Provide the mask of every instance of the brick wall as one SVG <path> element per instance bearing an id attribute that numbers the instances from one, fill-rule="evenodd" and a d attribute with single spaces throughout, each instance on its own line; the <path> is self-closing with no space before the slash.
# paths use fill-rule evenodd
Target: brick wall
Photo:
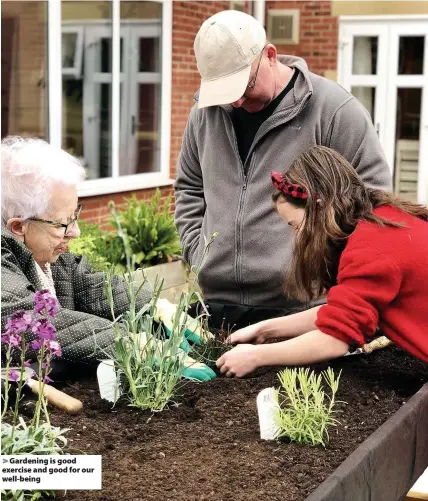
<path id="1" fill-rule="evenodd" d="M 2 130 L 2 137 L 7 134 L 14 135 L 47 137 L 47 95 L 45 82 L 47 63 L 46 59 L 47 47 L 46 27 L 47 21 L 47 2 L 41 1 L 19 1 L 15 2 L 2 2 L 2 24 L 10 28 L 2 33 L 2 60 L 2 75 L 5 79 L 5 84 L 1 87 L 8 91 L 2 97 L 7 103 L 7 116 L 2 118 L 7 130 Z M 7 67 L 9 71 L 8 76 L 4 71 Z M 2 103 L 3 107 L 6 103 Z"/>
<path id="2" fill-rule="evenodd" d="M 149 201 L 154 194 L 155 194 L 156 188 L 140 190 L 129 192 L 124 192 L 113 194 L 81 198 L 80 201 L 82 203 L 83 207 L 81 218 L 88 222 L 100 224 L 101 228 L 107 228 L 109 225 L 108 220 L 111 216 L 108 206 L 108 202 L 111 200 L 115 202 L 117 209 L 123 209 L 126 205 L 126 198 L 134 194 L 136 195 L 139 200 L 143 199 Z M 172 187 L 161 188 L 162 195 L 161 199 L 163 203 L 169 194 L 173 194 L 173 190 Z M 171 210 L 174 210 L 174 205 L 172 202 L 171 206 Z"/>
<path id="3" fill-rule="evenodd" d="M 298 45 L 277 46 L 279 53 L 293 55 L 301 57 L 305 59 L 311 71 L 324 76 L 325 72 L 330 70 L 337 71 L 338 20 L 338 17 L 333 16 L 331 10 L 331 2 L 320 0 L 318 1 L 270 1 L 266 2 L 266 13 L 268 9 L 300 9 L 300 36 Z"/>
<path id="4" fill-rule="evenodd" d="M 193 96 L 199 85 L 200 80 L 193 51 L 193 41 L 200 26 L 205 19 L 217 12 L 229 8 L 229 1 L 180 1 L 173 1 L 172 98 L 170 172 L 173 179 L 176 174 L 176 162 L 181 146 L 182 136 L 190 109 L 193 103 Z M 278 46 L 279 53 L 296 55 L 304 58 L 313 72 L 324 75 L 326 71 L 337 69 L 338 18 L 331 15 L 331 1 L 266 1 L 266 16 L 268 9 L 300 9 L 300 36 L 299 45 Z M 132 194 L 128 192 L 81 199 L 85 209 L 81 216 L 92 222 L 103 223 L 108 216 L 109 212 L 107 206 L 108 200 L 114 200 L 119 207 L 125 204 L 124 198 Z M 155 189 L 135 191 L 138 198 L 150 199 Z M 173 192 L 171 187 L 161 189 L 164 196 Z"/>

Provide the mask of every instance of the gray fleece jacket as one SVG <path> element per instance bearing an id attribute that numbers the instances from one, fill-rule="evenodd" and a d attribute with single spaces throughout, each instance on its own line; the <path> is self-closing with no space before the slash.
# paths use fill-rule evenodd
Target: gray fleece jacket
<path id="1" fill-rule="evenodd" d="M 275 211 L 271 200 L 272 188 L 270 174 L 272 170 L 285 171 L 299 155 L 315 145 L 324 145 L 337 150 L 351 163 L 368 186 L 391 191 L 391 177 L 382 148 L 368 113 L 358 101 L 338 84 L 310 72 L 302 59 L 289 56 L 279 56 L 280 62 L 297 69 L 299 73 L 293 90 L 288 93 L 272 114 L 259 128 L 245 162 L 246 176 L 239 154 L 232 119 L 233 107 L 229 105 L 210 107 L 198 110 L 196 103 L 189 116 L 178 161 L 175 186 L 176 206 L 176 222 L 181 240 L 184 258 L 192 265 L 198 264 L 204 245 L 204 237 L 219 231 L 199 276 L 199 282 L 206 300 L 257 306 L 287 308 L 291 305 L 284 294 L 284 274 L 290 261 L 292 249 L 292 231 Z"/>

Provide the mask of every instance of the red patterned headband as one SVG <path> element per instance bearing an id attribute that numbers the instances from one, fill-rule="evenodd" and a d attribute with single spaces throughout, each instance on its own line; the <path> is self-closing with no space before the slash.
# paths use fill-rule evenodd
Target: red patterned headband
<path id="1" fill-rule="evenodd" d="M 289 195 L 295 198 L 306 199 L 308 198 L 308 194 L 305 188 L 297 184 L 293 184 L 288 182 L 281 173 L 277 172 L 271 172 L 271 180 L 274 187 L 285 195 Z"/>

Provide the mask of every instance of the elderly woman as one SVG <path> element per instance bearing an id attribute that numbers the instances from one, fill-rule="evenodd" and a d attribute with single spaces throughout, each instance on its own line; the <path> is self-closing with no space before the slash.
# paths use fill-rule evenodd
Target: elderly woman
<path id="1" fill-rule="evenodd" d="M 85 178 L 85 171 L 77 159 L 39 139 L 29 139 L 17 137 L 7 137 L 1 144 L 2 183 L 1 187 L 2 209 L 2 282 L 1 301 L 2 327 L 7 316 L 20 309 L 32 310 L 35 291 L 48 288 L 57 298 L 62 308 L 54 320 L 58 341 L 62 347 L 63 359 L 76 362 L 91 363 L 103 357 L 103 350 L 113 343 L 114 336 L 110 308 L 104 292 L 104 274 L 94 272 L 89 268 L 86 258 L 73 255 L 67 251 L 69 241 L 80 234 L 78 222 L 82 206 L 78 204 L 77 185 Z M 119 314 L 129 309 L 129 296 L 125 285 L 120 277 L 114 277 L 113 282 L 115 313 Z M 137 299 L 139 308 L 150 300 L 150 293 L 142 289 Z"/>

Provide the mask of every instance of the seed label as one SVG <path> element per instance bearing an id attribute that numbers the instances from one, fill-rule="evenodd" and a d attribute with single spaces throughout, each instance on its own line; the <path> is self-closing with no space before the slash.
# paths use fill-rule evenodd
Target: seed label
<path id="1" fill-rule="evenodd" d="M 257 397 L 257 404 L 260 429 L 260 438 L 266 440 L 274 440 L 276 437 L 279 429 L 276 423 L 276 416 L 279 410 L 278 395 L 276 390 L 273 387 L 262 390 Z"/>
<path id="2" fill-rule="evenodd" d="M 102 455 L 1 455 L 1 470 L 2 490 L 25 490 L 29 489 L 46 490 L 100 490 L 102 486 Z"/>
<path id="3" fill-rule="evenodd" d="M 103 360 L 98 366 L 97 371 L 97 376 L 100 394 L 101 398 L 114 403 L 116 402 L 121 394 L 119 379 L 115 369 L 113 360 Z"/>

